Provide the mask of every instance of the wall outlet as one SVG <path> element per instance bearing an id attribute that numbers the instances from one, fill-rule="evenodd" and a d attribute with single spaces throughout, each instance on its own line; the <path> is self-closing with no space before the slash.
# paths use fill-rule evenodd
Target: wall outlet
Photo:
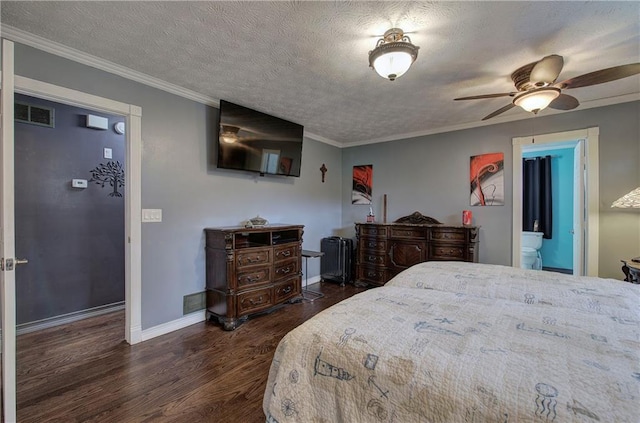
<path id="1" fill-rule="evenodd" d="M 206 308 L 206 291 L 196 293 L 183 296 L 183 315 L 189 314 Z"/>

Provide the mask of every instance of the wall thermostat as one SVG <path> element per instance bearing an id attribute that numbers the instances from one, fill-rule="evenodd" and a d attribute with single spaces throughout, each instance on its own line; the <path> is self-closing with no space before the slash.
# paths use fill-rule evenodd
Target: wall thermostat
<path id="1" fill-rule="evenodd" d="M 72 187 L 75 188 L 86 188 L 88 187 L 88 183 L 86 179 L 72 179 Z"/>

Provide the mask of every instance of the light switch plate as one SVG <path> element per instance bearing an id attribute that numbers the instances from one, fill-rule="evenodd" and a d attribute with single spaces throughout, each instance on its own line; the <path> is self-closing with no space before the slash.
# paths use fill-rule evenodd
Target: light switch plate
<path id="1" fill-rule="evenodd" d="M 112 153 L 112 149 L 110 148 L 104 148 L 103 151 L 103 158 L 107 159 L 111 159 L 113 158 Z"/>
<path id="2" fill-rule="evenodd" d="M 153 223 L 162 222 L 162 209 L 142 209 L 142 222 L 151 222 Z"/>

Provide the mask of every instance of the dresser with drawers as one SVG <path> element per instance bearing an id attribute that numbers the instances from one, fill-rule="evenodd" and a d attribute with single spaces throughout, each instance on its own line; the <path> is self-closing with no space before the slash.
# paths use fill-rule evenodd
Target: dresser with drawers
<path id="1" fill-rule="evenodd" d="M 303 225 L 272 224 L 263 227 L 255 228 L 235 227 L 217 228 L 205 228 L 206 287 L 207 319 L 217 321 L 227 330 L 232 330 L 252 315 L 268 311 L 276 306 L 301 299 L 301 260 Z"/>
<path id="2" fill-rule="evenodd" d="M 411 266 L 421 262 L 438 260 L 478 262 L 478 226 L 454 226 L 435 223 L 408 223 L 404 222 L 398 223 L 356 223 L 357 250 L 356 265 L 356 283 L 360 285 L 383 285 L 394 276 Z"/>

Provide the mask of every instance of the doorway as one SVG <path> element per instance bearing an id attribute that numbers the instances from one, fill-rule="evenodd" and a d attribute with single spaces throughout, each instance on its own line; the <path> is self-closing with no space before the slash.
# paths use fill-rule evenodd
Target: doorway
<path id="1" fill-rule="evenodd" d="M 71 106 L 17 93 L 15 99 L 14 149 L 15 205 L 15 247 L 17 256 L 30 258 L 29 265 L 16 268 L 16 305 L 17 335 L 36 331 L 113 311 L 124 309 L 124 194 L 126 182 L 124 178 L 125 148 L 124 134 L 116 132 L 116 124 L 124 122 L 124 117 Z"/>
<path id="2" fill-rule="evenodd" d="M 2 100 L 0 104 L 2 111 L 2 126 L 0 144 L 0 173 L 2 177 L 0 193 L 0 251 L 3 265 L 0 273 L 2 321 L 2 413 L 4 420 L 8 422 L 15 421 L 16 412 L 15 301 L 15 273 L 12 265 L 19 262 L 15 257 L 14 224 L 14 178 L 13 174 L 14 158 L 13 152 L 14 140 L 13 126 L 14 114 L 14 92 L 66 104 L 118 115 L 125 117 L 126 133 L 126 150 L 125 179 L 130 182 L 125 195 L 125 339 L 130 344 L 142 342 L 141 313 L 141 117 L 142 111 L 140 107 L 115 101 L 15 75 L 14 70 L 13 42 L 2 39 Z"/>
<path id="3" fill-rule="evenodd" d="M 598 128 L 588 128 L 588 129 L 517 138 L 513 138 L 513 184 L 512 263 L 513 267 L 520 267 L 521 255 L 522 213 L 522 158 L 529 153 L 539 151 L 566 148 L 572 148 L 574 152 L 573 217 L 572 231 L 573 243 L 573 275 L 581 275 L 598 276 L 598 227 L 599 212 L 598 161 Z"/>

